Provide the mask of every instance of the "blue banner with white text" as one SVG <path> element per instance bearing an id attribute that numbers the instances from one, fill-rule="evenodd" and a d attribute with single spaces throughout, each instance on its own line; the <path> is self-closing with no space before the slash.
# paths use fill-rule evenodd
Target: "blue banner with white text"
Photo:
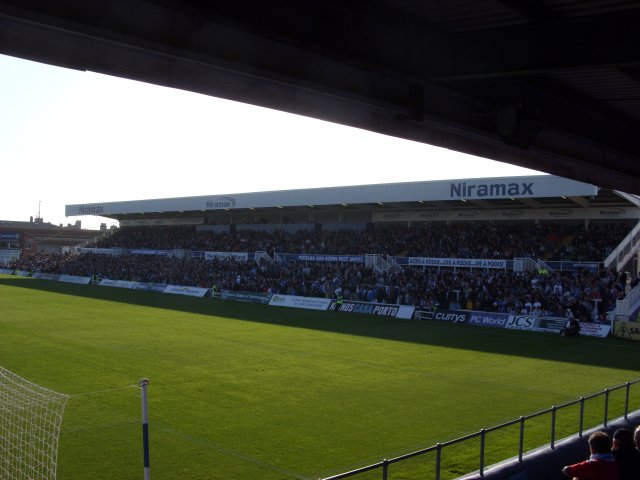
<path id="1" fill-rule="evenodd" d="M 317 254 L 284 254 L 283 256 L 285 261 L 292 261 L 296 262 L 300 261 L 309 262 L 332 262 L 355 263 L 365 263 L 365 255 L 339 255 Z"/>

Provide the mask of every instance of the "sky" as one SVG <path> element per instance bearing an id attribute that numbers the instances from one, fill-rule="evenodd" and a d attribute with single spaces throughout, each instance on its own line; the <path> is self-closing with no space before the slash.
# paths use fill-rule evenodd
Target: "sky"
<path id="1" fill-rule="evenodd" d="M 65 205 L 146 199 L 229 194 L 278 190 L 466 178 L 502 177 L 541 174 L 535 171 L 431 146 L 313 119 L 217 98 L 94 73 L 60 68 L 0 55 L 0 220 L 27 221 L 40 215 L 45 222 L 67 225 L 81 219 L 83 228 L 98 228 L 102 222 L 109 226 L 118 223 L 101 217 L 65 217 Z"/>

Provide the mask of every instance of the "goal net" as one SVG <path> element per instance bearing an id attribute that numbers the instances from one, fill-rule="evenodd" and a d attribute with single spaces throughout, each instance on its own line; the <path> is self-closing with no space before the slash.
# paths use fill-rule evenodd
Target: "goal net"
<path id="1" fill-rule="evenodd" d="M 5 369 L 0 366 L 0 480 L 50 480 L 56 478 L 58 442 L 63 412 L 68 397 L 32 383 Z"/>

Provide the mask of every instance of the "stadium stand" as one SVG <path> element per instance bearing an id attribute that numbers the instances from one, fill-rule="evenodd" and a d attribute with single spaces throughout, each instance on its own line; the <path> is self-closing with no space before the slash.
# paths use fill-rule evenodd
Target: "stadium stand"
<path id="1" fill-rule="evenodd" d="M 563 316 L 569 307 L 581 321 L 606 321 L 606 314 L 625 293 L 627 282 L 626 274 L 612 269 L 581 269 L 569 271 L 516 271 L 504 269 L 464 269 L 412 266 L 384 271 L 362 264 L 346 262 L 269 262 L 264 259 L 204 258 L 198 249 L 220 252 L 245 252 L 262 249 L 273 255 L 285 252 L 312 254 L 363 254 L 375 252 L 398 255 L 473 258 L 506 258 L 519 255 L 543 255 L 548 259 L 592 260 L 599 265 L 631 227 L 631 223 L 597 224 L 583 230 L 572 225 L 506 224 L 500 225 L 426 224 L 413 227 L 382 228 L 365 232 L 350 230 L 325 232 L 301 231 L 293 233 L 283 231 L 267 232 L 243 230 L 233 234 L 199 231 L 194 227 L 124 227 L 107 239 L 94 245 L 99 253 L 110 248 L 139 252 L 126 255 L 110 255 L 102 253 L 60 254 L 46 252 L 14 261 L 10 268 L 23 270 L 84 276 L 98 275 L 102 278 L 205 287 L 215 284 L 222 289 L 331 298 L 340 287 L 345 299 L 415 306 L 422 309 L 437 307 L 453 309 L 463 308 L 494 312 Z M 528 239 L 518 245 L 517 239 Z M 587 253 L 598 257 L 585 257 Z"/>
<path id="2" fill-rule="evenodd" d="M 298 190 L 75 205 L 66 205 L 66 215 L 100 215 L 120 221 L 120 228 L 105 232 L 105 236 L 68 254 L 43 252 L 13 260 L 10 269 L 169 285 L 264 293 L 333 298 L 339 288 L 345 300 L 409 305 L 421 309 L 462 309 L 515 314 L 564 316 L 568 308 L 582 321 L 604 321 L 607 313 L 628 293 L 630 277 L 638 274 L 636 253 L 640 247 L 640 198 L 559 177 L 541 176 L 452 180 Z M 627 297 L 626 318 L 633 318 L 637 295 L 633 292 Z"/>

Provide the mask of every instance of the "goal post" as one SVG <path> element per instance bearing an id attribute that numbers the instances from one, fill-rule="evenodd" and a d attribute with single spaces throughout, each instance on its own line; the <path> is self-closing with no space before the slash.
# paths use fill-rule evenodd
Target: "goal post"
<path id="1" fill-rule="evenodd" d="M 69 396 L 38 386 L 0 366 L 0 478 L 4 480 L 55 480 L 56 476 L 59 435 L 64 409 Z"/>

